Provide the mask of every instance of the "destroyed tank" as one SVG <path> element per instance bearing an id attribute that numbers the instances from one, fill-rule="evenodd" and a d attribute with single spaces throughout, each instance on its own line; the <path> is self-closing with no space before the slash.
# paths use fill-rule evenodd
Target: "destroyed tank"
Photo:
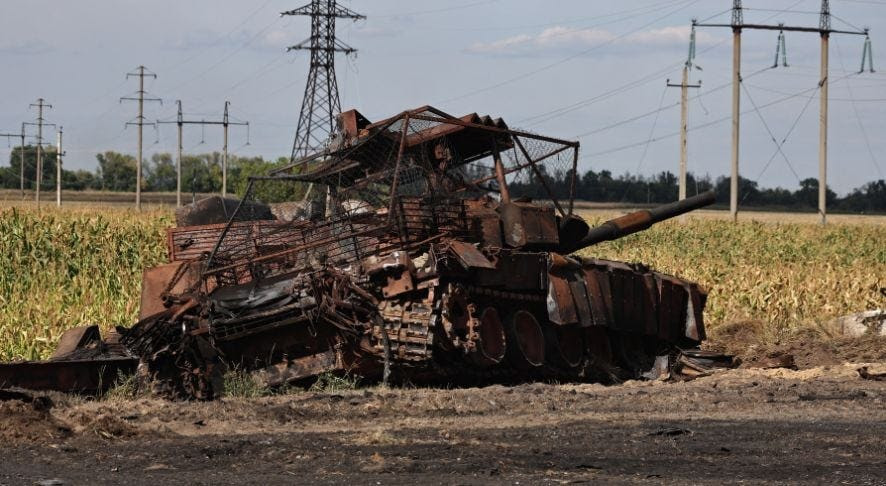
<path id="1" fill-rule="evenodd" d="M 627 236 L 664 220 L 713 203 L 713 194 L 707 193 L 653 209 L 634 212 L 592 228 L 573 211 L 579 143 L 511 129 L 502 120 L 473 114 L 457 118 L 427 106 L 373 123 L 354 110 L 339 115 L 337 132 L 321 149 L 263 176 L 251 178 L 241 201 L 209 199 L 178 212 L 178 225 L 168 231 L 169 263 L 144 271 L 140 321 L 130 329 L 120 329 L 119 343 L 139 361 L 139 371 L 168 395 L 209 400 L 221 392 L 221 375 L 230 368 L 245 371 L 270 386 L 311 380 L 325 373 L 351 374 L 373 380 L 458 384 L 509 383 L 530 380 L 589 381 L 611 373 L 634 377 L 651 368 L 655 358 L 697 346 L 705 337 L 703 318 L 706 293 L 699 285 L 637 265 L 574 254 L 592 255 L 594 244 Z"/>

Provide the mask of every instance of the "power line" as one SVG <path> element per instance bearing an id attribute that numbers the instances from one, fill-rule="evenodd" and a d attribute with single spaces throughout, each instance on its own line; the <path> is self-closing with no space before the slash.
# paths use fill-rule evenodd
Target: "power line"
<path id="1" fill-rule="evenodd" d="M 388 17 L 402 17 L 422 15 L 438 13 L 459 10 L 465 9 L 488 4 L 496 3 L 500 0 L 487 0 L 448 7 L 420 11 L 402 12 L 387 14 L 373 14 L 373 17 L 377 17 L 381 18 Z"/>
<path id="2" fill-rule="evenodd" d="M 763 116 L 761 112 L 744 83 L 740 82 L 740 85 L 751 103 L 755 112 L 769 135 L 771 140 L 776 146 L 778 151 L 781 155 L 787 165 L 799 182 L 800 178 L 797 172 L 782 149 L 774 134 Z"/>
<path id="3" fill-rule="evenodd" d="M 472 32 L 481 31 L 485 32 L 540 28 L 556 26 L 561 26 L 565 24 L 572 24 L 585 22 L 589 20 L 596 20 L 641 12 L 640 15 L 656 11 L 658 6 L 667 5 L 673 5 L 680 0 L 669 0 L 648 5 L 590 17 L 586 17 L 563 19 L 543 23 L 514 25 L 503 27 L 485 26 L 479 27 L 457 28 L 447 28 L 438 30 Z M 635 14 L 627 17 L 585 26 L 582 28 L 586 28 L 619 22 L 636 17 Z"/>
<path id="4" fill-rule="evenodd" d="M 189 84 L 202 78 L 207 74 L 227 61 L 248 46 L 260 36 L 281 20 L 277 17 L 275 20 L 267 25 L 248 39 L 248 40 L 226 55 L 196 75 L 176 85 L 171 91 L 176 91 Z"/>
<path id="5" fill-rule="evenodd" d="M 622 93 L 641 86 L 658 78 L 666 72 L 683 64 L 683 60 L 660 69 L 626 85 L 613 89 L 609 91 L 550 111 L 521 120 L 520 122 L 534 120 L 529 126 L 535 125 L 558 117 Z M 723 45 L 729 39 L 725 39 L 700 51 L 700 55 Z M 728 9 L 696 22 L 703 23 L 716 17 L 733 9 Z M 764 21 L 770 20 L 778 14 L 767 17 Z M 803 0 L 794 3 L 790 8 L 803 2 Z M 781 14 L 782 10 L 775 10 Z"/>
<path id="6" fill-rule="evenodd" d="M 247 15 L 242 21 L 225 34 L 221 36 L 214 42 L 210 43 L 198 52 L 171 66 L 167 66 L 160 69 L 164 70 L 171 71 L 196 59 L 206 52 L 219 44 L 222 39 L 228 38 L 236 31 L 246 24 L 260 12 L 266 8 L 273 0 L 267 0 L 267 1 Z"/>
<path id="7" fill-rule="evenodd" d="M 573 138 L 581 138 L 606 131 L 646 117 L 654 115 L 658 113 L 680 105 L 679 101 L 656 109 L 616 122 L 609 125 L 576 135 Z M 701 100 L 702 97 L 710 95 L 723 89 L 729 86 L 731 83 L 724 83 L 697 95 L 690 97 L 690 100 Z M 772 68 L 767 67 L 748 75 L 746 79 L 748 79 L 767 71 Z"/>
<path id="8" fill-rule="evenodd" d="M 642 140 L 591 153 L 586 153 L 581 156 L 582 160 L 611 154 L 641 146 L 647 143 L 646 140 Z M 808 88 L 796 93 L 765 103 L 758 105 L 759 110 L 783 103 L 792 99 L 800 97 L 811 91 L 818 90 L 817 86 L 813 88 Z M 687 128 L 691 132 L 718 125 L 731 119 L 731 114 L 723 117 Z M 674 131 L 654 138 L 651 142 L 657 142 L 666 139 L 678 136 L 681 131 Z M 855 74 L 849 74 L 834 81 L 837 82 Z M 750 114 L 753 110 L 741 111 L 741 115 Z M 573 137 L 577 139 L 582 137 Z"/>
<path id="9" fill-rule="evenodd" d="M 643 151 L 636 168 L 635 173 L 639 173 L 646 159 L 651 142 L 652 142 L 659 117 L 660 110 L 656 115 L 651 128 Z M 659 103 L 659 108 L 663 104 L 665 96 L 667 92 L 667 87 L 666 85 L 662 92 Z M 627 196 L 628 192 L 628 188 L 626 188 L 621 200 L 623 202 Z"/>
<path id="10" fill-rule="evenodd" d="M 871 162 L 882 179 L 884 176 L 883 172 L 877 160 L 871 145 L 867 132 L 859 114 L 856 102 L 855 102 L 850 82 L 847 78 L 846 84 L 857 123 L 870 157 Z M 835 43 L 841 67 L 845 69 L 843 62 L 842 54 L 838 44 Z"/>
<path id="11" fill-rule="evenodd" d="M 680 7 L 637 28 L 614 37 L 575 54 L 566 57 L 558 61 L 543 66 L 513 77 L 473 91 L 454 97 L 443 100 L 439 103 L 447 103 L 469 97 L 495 89 L 529 77 L 565 63 L 573 59 L 580 57 L 649 27 L 699 2 L 701 0 L 689 0 L 684 2 Z"/>
<path id="12" fill-rule="evenodd" d="M 815 96 L 814 95 L 807 97 L 807 101 L 787 132 L 781 142 L 774 151 L 754 181 L 755 183 L 759 183 L 760 178 L 764 175 L 775 158 L 781 151 L 781 149 L 784 145 L 797 126 L 810 105 Z M 744 203 L 751 191 L 746 190 L 741 202 Z"/>

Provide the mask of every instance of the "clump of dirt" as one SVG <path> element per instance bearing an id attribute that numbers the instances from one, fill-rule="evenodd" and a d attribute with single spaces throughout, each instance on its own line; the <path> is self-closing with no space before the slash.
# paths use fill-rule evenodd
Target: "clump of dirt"
<path id="1" fill-rule="evenodd" d="M 139 429 L 127 421 L 125 417 L 121 417 L 119 413 L 115 413 L 110 411 L 105 411 L 83 410 L 70 416 L 70 420 L 72 424 L 73 430 L 77 435 L 92 435 L 106 439 L 121 439 L 132 438 L 142 433 Z"/>
<path id="2" fill-rule="evenodd" d="M 50 412 L 51 402 L 40 400 L 29 401 L 19 400 L 5 400 L 0 402 L 0 443 L 16 445 L 22 443 L 45 442 L 56 441 L 71 436 L 71 430 L 52 416 Z"/>
<path id="3" fill-rule="evenodd" d="M 785 357 L 792 357 L 793 365 L 800 369 L 851 362 L 879 362 L 886 361 L 886 337 L 876 335 L 857 337 L 833 337 L 822 331 L 810 328 L 805 328 L 773 335 L 765 323 L 758 321 L 740 321 L 715 328 L 706 344 L 707 348 L 734 355 L 740 359 L 743 367 L 768 367 L 771 363 L 783 362 Z"/>

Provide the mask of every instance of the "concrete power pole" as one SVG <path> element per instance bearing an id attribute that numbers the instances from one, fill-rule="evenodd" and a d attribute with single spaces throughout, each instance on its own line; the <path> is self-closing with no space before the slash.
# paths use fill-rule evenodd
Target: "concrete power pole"
<path id="1" fill-rule="evenodd" d="M 819 162 L 818 207 L 822 225 L 826 224 L 827 211 L 826 207 L 827 185 L 827 164 L 828 112 L 829 58 L 829 36 L 831 31 L 829 1 L 822 0 L 820 19 L 821 52 L 820 65 L 820 121 Z"/>
<path id="2" fill-rule="evenodd" d="M 145 98 L 144 80 L 146 76 L 156 79 L 157 75 L 148 71 L 144 66 L 139 66 L 135 72 L 126 74 L 127 80 L 131 77 L 139 77 L 139 89 L 137 92 L 137 97 L 122 97 L 120 101 L 138 101 L 138 115 L 134 122 L 127 122 L 125 126 L 134 125 L 138 126 L 138 142 L 136 172 L 136 210 L 141 211 L 141 189 L 142 169 L 143 147 L 143 128 L 144 124 L 153 125 L 152 123 L 145 123 L 144 112 L 144 101 L 154 101 L 162 103 L 162 100 L 158 98 Z"/>
<path id="3" fill-rule="evenodd" d="M 734 37 L 733 48 L 733 101 L 732 172 L 730 198 L 730 210 L 733 220 L 737 220 L 738 202 L 738 156 L 739 152 L 740 96 L 741 33 L 743 29 L 770 30 L 797 32 L 818 33 L 821 38 L 820 105 L 819 182 L 819 210 L 822 224 L 826 223 L 828 108 L 828 62 L 829 36 L 834 33 L 866 36 L 866 47 L 869 30 L 837 30 L 831 28 L 829 0 L 822 0 L 819 27 L 812 27 L 754 24 L 743 23 L 742 0 L 733 0 L 732 19 L 731 24 L 701 24 L 693 22 L 693 26 L 706 27 L 732 27 Z"/>
<path id="4" fill-rule="evenodd" d="M 740 74 L 741 58 L 741 27 L 743 19 L 741 0 L 734 0 L 732 20 L 733 40 L 733 62 L 732 85 L 732 150 L 730 180 L 730 214 L 733 222 L 737 222 L 738 216 L 739 165 L 740 155 L 740 86 L 741 78 Z"/>
<path id="5" fill-rule="evenodd" d="M 20 185 L 22 201 L 24 201 L 25 197 L 25 183 L 24 176 L 25 154 L 25 123 L 22 122 L 20 138 L 21 136 L 20 159 Z"/>
<path id="6" fill-rule="evenodd" d="M 38 110 L 38 115 L 36 123 L 34 123 L 38 128 L 36 154 L 36 171 L 35 194 L 35 198 L 37 207 L 40 208 L 40 187 L 42 180 L 42 132 L 44 126 L 53 126 L 55 125 L 45 123 L 43 116 L 43 112 L 45 108 L 52 108 L 52 105 L 45 103 L 44 98 L 39 98 L 36 103 L 30 105 L 30 107 L 36 107 Z"/>
<path id="7" fill-rule="evenodd" d="M 223 122 L 223 148 L 222 171 L 222 190 L 221 194 L 222 198 L 226 198 L 227 188 L 227 176 L 228 154 L 229 117 L 229 108 L 230 102 L 226 100 L 224 105 Z"/>
<path id="8" fill-rule="evenodd" d="M 177 100 L 177 129 L 178 135 L 177 158 L 177 175 L 176 198 L 176 206 L 181 208 L 181 193 L 182 171 L 183 134 L 183 117 L 181 100 Z"/>
<path id="9" fill-rule="evenodd" d="M 11 138 L 16 138 L 20 139 L 20 178 L 21 194 L 22 200 L 23 202 L 25 197 L 24 192 L 24 164 L 25 156 L 24 152 L 25 148 L 25 123 L 22 123 L 21 130 L 20 134 L 4 133 L 0 133 L 0 137 Z"/>
<path id="10" fill-rule="evenodd" d="M 673 84 L 667 79 L 667 87 L 681 87 L 681 135 L 680 144 L 681 148 L 680 155 L 679 188 L 679 193 L 678 198 L 683 201 L 686 197 L 688 154 L 688 90 L 691 88 L 701 88 L 701 81 L 693 85 L 688 83 L 689 71 L 692 68 L 695 55 L 695 29 L 694 25 L 691 33 L 688 59 L 684 65 L 682 72 L 682 82 L 679 84 Z"/>
<path id="11" fill-rule="evenodd" d="M 57 206 L 61 208 L 62 175 L 62 158 L 63 154 L 62 147 L 63 127 L 59 127 L 57 138 L 56 179 L 56 194 Z"/>

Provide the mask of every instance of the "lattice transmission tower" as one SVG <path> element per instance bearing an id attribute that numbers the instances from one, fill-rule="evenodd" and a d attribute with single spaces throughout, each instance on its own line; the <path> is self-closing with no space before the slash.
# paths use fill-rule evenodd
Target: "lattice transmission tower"
<path id="1" fill-rule="evenodd" d="M 311 37 L 296 45 L 289 47 L 286 51 L 307 50 L 311 52 L 310 67 L 294 141 L 292 155 L 293 160 L 323 148 L 330 135 L 335 132 L 335 117 L 340 113 L 341 109 L 335 70 L 335 54 L 339 52 L 349 55 L 358 51 L 336 37 L 336 19 L 350 19 L 357 21 L 366 17 L 336 4 L 336 0 L 313 0 L 308 4 L 297 9 L 284 12 L 280 15 L 302 15 L 311 17 Z"/>

